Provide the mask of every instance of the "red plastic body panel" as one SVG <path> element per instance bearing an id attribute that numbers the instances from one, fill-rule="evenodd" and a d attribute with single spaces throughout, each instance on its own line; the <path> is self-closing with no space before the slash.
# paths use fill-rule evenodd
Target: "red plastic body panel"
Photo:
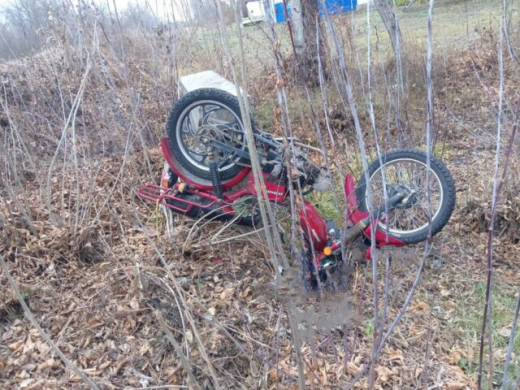
<path id="1" fill-rule="evenodd" d="M 325 248 L 328 238 L 328 234 L 327 227 L 325 222 L 316 209 L 313 204 L 306 201 L 300 213 L 300 221 L 303 232 L 312 243 L 315 252 L 319 253 Z"/>
<path id="2" fill-rule="evenodd" d="M 348 173 L 345 178 L 344 187 L 345 194 L 347 207 L 346 210 L 347 214 L 347 218 L 353 222 L 354 224 L 358 222 L 368 216 L 368 213 L 364 213 L 358 210 L 358 206 L 356 192 L 355 180 L 352 174 Z"/>
<path id="3" fill-rule="evenodd" d="M 200 190 L 210 191 L 214 189 L 211 184 L 204 184 L 193 180 L 186 175 L 186 173 L 179 169 L 180 164 L 175 164 L 175 158 L 171 150 L 168 137 L 162 137 L 160 143 L 163 154 L 170 167 L 175 174 L 182 179 L 182 181 Z M 222 183 L 222 188 L 224 191 L 229 189 L 239 184 L 250 173 L 251 169 L 246 167 L 241 171 L 233 178 L 226 182 Z"/>
<path id="4" fill-rule="evenodd" d="M 272 202 L 278 203 L 284 200 L 286 196 L 287 192 L 286 187 L 282 185 L 278 185 L 264 180 L 265 185 L 267 192 L 267 198 Z M 256 190 L 254 179 L 254 175 L 251 175 L 247 187 L 247 192 L 256 196 L 258 194 Z M 269 176 L 267 173 L 263 173 L 264 179 Z"/>

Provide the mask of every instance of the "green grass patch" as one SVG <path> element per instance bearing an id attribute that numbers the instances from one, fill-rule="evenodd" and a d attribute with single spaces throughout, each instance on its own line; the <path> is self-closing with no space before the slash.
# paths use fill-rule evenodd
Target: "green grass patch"
<path id="1" fill-rule="evenodd" d="M 274 103 L 270 102 L 266 102 L 255 107 L 254 117 L 256 122 L 257 126 L 265 131 L 268 129 L 272 129 L 274 122 L 274 116 L 273 112 L 274 108 Z"/>
<path id="2" fill-rule="evenodd" d="M 314 191 L 307 196 L 307 200 L 314 204 L 320 213 L 322 217 L 326 220 L 334 220 L 336 226 L 341 227 L 343 224 L 343 217 L 344 203 L 342 197 L 344 196 L 339 197 L 338 201 L 339 203 L 339 209 L 336 205 L 333 191 L 329 191 L 324 193 Z"/>
<path id="3" fill-rule="evenodd" d="M 473 285 L 473 289 L 469 294 L 469 299 L 465 299 L 460 303 L 449 322 L 453 330 L 462 334 L 464 347 L 473 349 L 474 360 L 462 358 L 458 364 L 467 374 L 475 374 L 478 367 L 478 353 L 480 345 L 480 340 L 486 291 L 486 283 L 480 282 Z M 516 307 L 517 295 L 516 297 L 517 287 L 495 282 L 492 299 L 493 350 L 502 352 L 495 358 L 495 370 L 498 380 L 502 377 L 505 355 L 509 340 L 511 327 Z M 509 378 L 520 378 L 520 335 L 518 330 L 514 339 L 513 350 L 515 356 L 509 369 Z M 487 352 L 485 352 L 485 360 L 487 360 Z"/>
<path id="4" fill-rule="evenodd" d="M 513 319 L 516 306 L 517 297 L 516 296 L 517 288 L 507 285 L 497 283 L 494 287 L 492 299 L 493 319 L 493 330 L 494 348 L 498 348 L 502 349 L 506 348 L 509 340 L 509 332 L 506 330 L 510 328 Z M 485 283 L 477 283 L 474 288 L 475 304 L 469 307 L 461 307 L 460 317 L 462 328 L 468 330 L 467 335 L 479 335 L 482 325 L 482 319 L 483 307 L 485 302 L 486 288 Z M 517 355 L 520 354 L 520 334 L 517 332 L 514 343 L 514 351 Z"/>

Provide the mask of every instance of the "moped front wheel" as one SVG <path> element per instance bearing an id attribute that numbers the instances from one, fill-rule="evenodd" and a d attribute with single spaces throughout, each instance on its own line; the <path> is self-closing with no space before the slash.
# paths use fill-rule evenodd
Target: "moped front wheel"
<path id="1" fill-rule="evenodd" d="M 167 131 L 172 152 L 181 165 L 192 174 L 200 178 L 208 180 L 211 178 L 209 165 L 210 159 L 207 143 L 218 142 L 238 150 L 247 151 L 246 142 L 244 135 L 244 125 L 241 114 L 238 98 L 222 90 L 209 88 L 195 90 L 186 94 L 174 104 L 168 120 Z M 218 170 L 222 180 L 230 179 L 238 175 L 249 161 L 235 153 L 218 149 Z M 252 121 L 253 131 L 255 131 L 254 121 Z"/>
<path id="2" fill-rule="evenodd" d="M 361 176 L 356 193 L 360 210 L 365 212 L 373 210 L 398 192 L 402 192 L 410 195 L 405 201 L 398 204 L 393 208 L 382 213 L 378 218 L 377 229 L 407 244 L 415 244 L 426 240 L 429 235 L 433 236 L 442 230 L 452 215 L 455 205 L 456 194 L 454 181 L 447 167 L 437 157 L 431 156 L 428 165 L 426 152 L 410 149 L 401 149 L 390 152 L 370 163 L 368 171 L 369 185 L 368 187 L 365 173 Z M 369 207 L 369 195 L 371 199 L 371 207 Z"/>

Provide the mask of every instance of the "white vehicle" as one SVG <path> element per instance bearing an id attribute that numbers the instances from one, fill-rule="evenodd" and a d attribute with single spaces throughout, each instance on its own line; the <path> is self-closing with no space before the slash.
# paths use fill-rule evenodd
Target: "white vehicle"
<path id="1" fill-rule="evenodd" d="M 264 6 L 262 1 L 250 1 L 246 3 L 247 11 L 247 17 L 242 19 L 242 25 L 245 26 L 261 22 L 265 20 L 265 13 Z"/>

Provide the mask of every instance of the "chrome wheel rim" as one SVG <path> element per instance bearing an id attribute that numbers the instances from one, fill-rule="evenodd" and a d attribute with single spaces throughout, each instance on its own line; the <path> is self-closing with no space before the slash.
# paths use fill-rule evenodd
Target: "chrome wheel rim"
<path id="1" fill-rule="evenodd" d="M 211 100 L 201 100 L 193 103 L 184 109 L 180 116 L 176 126 L 176 131 L 177 143 L 183 156 L 193 165 L 199 169 L 209 172 L 209 167 L 208 154 L 206 148 L 202 140 L 208 134 L 208 129 L 212 129 L 210 137 L 214 137 L 224 143 L 239 144 L 242 150 L 246 148 L 243 137 L 243 127 L 241 119 L 225 104 Z M 232 168 L 240 158 L 228 152 L 218 151 L 219 157 L 219 169 L 221 172 Z"/>
<path id="2" fill-rule="evenodd" d="M 436 219 L 441 209 L 444 197 L 444 191 L 439 177 L 434 170 L 428 168 L 426 164 L 411 158 L 401 158 L 393 160 L 378 168 L 370 177 L 370 185 L 373 207 L 384 204 L 385 194 L 384 188 L 386 187 L 386 196 L 398 187 L 406 187 L 415 191 L 414 195 L 415 199 L 409 206 L 389 210 L 387 216 L 384 212 L 378 219 L 378 229 L 397 237 L 407 234 L 412 234 L 427 228 L 429 224 Z M 368 206 L 368 192 L 364 197 Z"/>

